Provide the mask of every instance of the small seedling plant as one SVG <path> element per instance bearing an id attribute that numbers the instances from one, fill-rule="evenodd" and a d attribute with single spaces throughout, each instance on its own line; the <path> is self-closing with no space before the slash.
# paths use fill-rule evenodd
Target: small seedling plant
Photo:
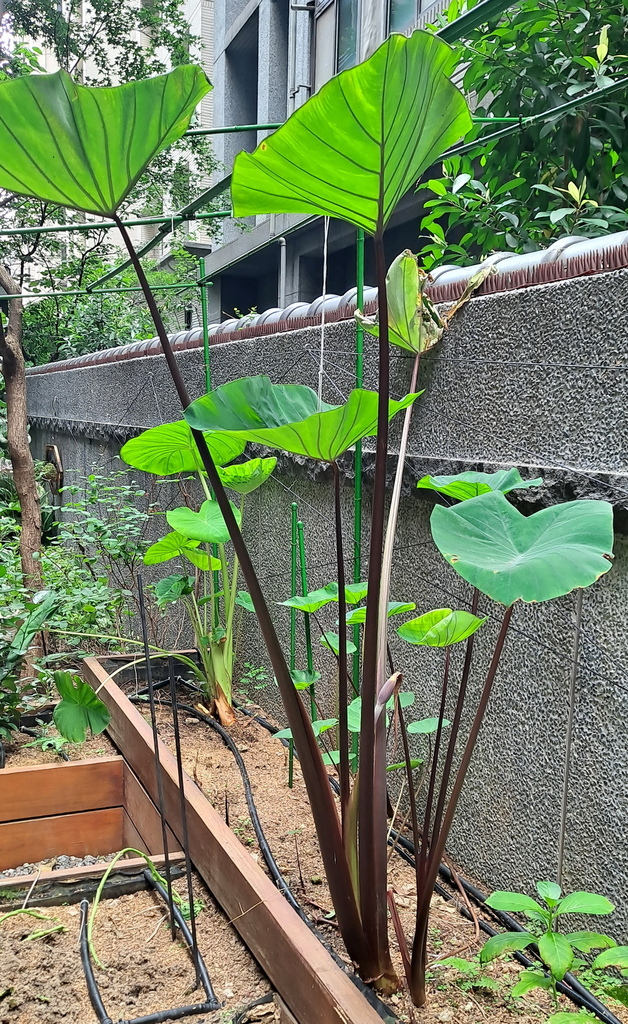
<path id="1" fill-rule="evenodd" d="M 558 994 L 557 983 L 562 981 L 567 972 L 590 966 L 594 970 L 612 966 L 628 968 L 628 947 L 618 947 L 614 939 L 603 933 L 585 930 L 566 932 L 560 930 L 564 916 L 570 914 L 604 916 L 611 914 L 616 908 L 605 896 L 583 891 L 574 892 L 564 896 L 559 885 L 551 881 L 538 881 L 535 886 L 542 903 L 525 894 L 506 891 L 495 891 L 486 899 L 486 906 L 508 913 L 523 913 L 530 922 L 529 930 L 502 933 L 491 937 L 480 952 L 480 963 L 485 964 L 505 953 L 535 947 L 546 970 L 528 969 L 523 971 L 511 994 L 516 998 L 538 988 L 550 992 L 556 1012 L 549 1019 L 552 1024 L 567 1024 L 571 1021 L 583 1021 L 583 1014 L 558 1011 Z M 603 950 L 590 965 L 581 955 Z M 622 990 L 615 986 L 621 997 Z"/>
<path id="2" fill-rule="evenodd" d="M 174 573 L 160 580 L 154 588 L 157 605 L 163 611 L 177 602 L 182 606 L 193 631 L 203 670 L 201 681 L 207 702 L 213 705 L 223 725 L 233 724 L 232 689 L 235 653 L 236 608 L 251 608 L 249 595 L 238 589 L 239 562 L 236 555 L 228 558 L 227 547 L 230 537 L 222 512 L 212 493 L 190 429 L 185 420 L 152 428 L 127 442 L 119 454 L 130 467 L 164 478 L 180 478 L 182 474 L 195 473 L 206 498 L 198 508 L 185 506 L 168 510 L 165 515 L 170 531 L 145 551 L 143 562 L 150 567 L 174 560 L 185 563 L 194 572 Z M 277 458 L 255 458 L 227 465 L 244 453 L 246 442 L 214 434 L 205 437 L 222 485 L 239 496 L 239 506 L 230 501 L 230 508 L 240 528 L 243 520 L 245 495 L 253 492 L 268 480 L 276 466 Z"/>

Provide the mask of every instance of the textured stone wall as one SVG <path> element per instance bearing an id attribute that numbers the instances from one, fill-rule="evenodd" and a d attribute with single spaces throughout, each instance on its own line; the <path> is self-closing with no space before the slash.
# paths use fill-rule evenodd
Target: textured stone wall
<path id="1" fill-rule="evenodd" d="M 465 868 L 490 887 L 531 889 L 535 879 L 556 877 L 571 686 L 575 693 L 565 841 L 564 886 L 603 892 L 618 902 L 618 911 L 608 929 L 628 941 L 628 737 L 628 643 L 624 626 L 628 593 L 626 393 L 628 318 L 627 270 L 473 300 L 451 328 L 439 349 L 423 361 L 420 386 L 427 388 L 414 416 L 393 581 L 392 598 L 416 601 L 419 610 L 469 604 L 469 589 L 436 552 L 429 533 L 430 495 L 419 495 L 413 484 L 421 473 L 518 465 L 524 476 L 543 475 L 546 486 L 512 496 L 528 511 L 578 496 L 610 499 L 616 507 L 616 553 L 614 569 L 584 595 L 579 647 L 574 664 L 575 596 L 540 606 L 519 604 L 455 824 L 449 849 Z M 60 447 L 68 481 L 96 467 L 112 467 L 120 442 L 143 428 L 181 416 L 161 358 L 145 358 L 121 363 L 34 376 L 29 379 L 29 399 L 36 446 L 55 441 Z M 331 485 L 327 470 L 283 457 L 275 477 L 248 502 L 244 529 L 271 602 L 288 595 L 290 504 L 296 500 L 305 526 L 311 587 L 325 584 L 335 577 Z M 220 346 L 212 349 L 212 379 L 216 385 L 241 375 L 265 372 L 276 382 L 317 383 L 320 330 L 314 329 Z M 436 713 L 443 655 L 403 645 L 392 632 L 392 654 L 417 696 L 416 716 Z M 343 398 L 354 384 L 352 324 L 330 324 L 325 337 L 325 397 L 329 402 Z M 481 609 L 491 618 L 479 641 L 469 704 L 473 708 L 501 616 L 500 609 L 485 599 Z M 250 618 L 243 627 L 240 661 L 266 665 L 263 643 Z M 193 396 L 203 391 L 202 352 L 182 352 L 179 362 Z M 393 396 L 404 394 L 411 371 L 408 358 L 393 355 Z M 351 554 L 352 487 L 350 458 L 345 465 L 346 547 Z M 329 684 L 335 666 L 320 649 L 321 701 L 330 711 Z M 273 683 L 251 694 L 271 712 L 282 717 Z M 365 520 L 368 524 L 369 483 L 373 457 L 366 444 Z M 280 636 L 288 637 L 288 611 L 275 606 Z M 367 347 L 365 386 L 374 381 L 373 350 Z M 394 471 L 395 428 L 392 433 L 390 471 Z M 459 652 L 453 657 L 454 679 L 460 666 Z M 333 629 L 331 612 L 322 623 Z"/>

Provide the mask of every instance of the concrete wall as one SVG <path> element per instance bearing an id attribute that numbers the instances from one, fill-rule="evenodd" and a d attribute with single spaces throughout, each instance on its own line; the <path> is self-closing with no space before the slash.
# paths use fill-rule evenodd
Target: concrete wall
<path id="1" fill-rule="evenodd" d="M 628 334 L 628 270 L 474 299 L 454 323 L 439 349 L 423 361 L 421 383 L 426 389 L 414 416 L 393 580 L 392 598 L 416 601 L 418 609 L 468 606 L 470 590 L 436 552 L 429 533 L 430 495 L 420 497 L 413 484 L 422 473 L 517 465 L 525 476 L 544 475 L 546 486 L 512 496 L 526 511 L 574 497 L 603 497 L 615 504 L 617 536 L 614 569 L 585 593 L 577 664 L 573 664 L 575 596 L 571 595 L 542 606 L 518 605 L 489 708 L 454 827 L 449 849 L 465 868 L 490 887 L 531 889 L 536 878 L 556 878 L 570 690 L 574 685 L 574 725 L 565 832 L 564 886 L 604 892 L 619 905 L 608 930 L 628 941 L 628 735 L 625 725 L 628 708 L 628 642 L 624 623 L 628 588 L 626 346 Z M 161 358 L 144 359 L 30 377 L 29 398 L 36 447 L 52 441 L 59 445 L 68 478 L 111 462 L 120 441 L 145 427 L 181 416 Z M 290 504 L 295 499 L 305 524 L 311 587 L 335 578 L 330 477 L 324 468 L 283 457 L 275 477 L 249 501 L 244 529 L 271 602 L 288 595 Z M 274 381 L 316 384 L 320 330 L 309 330 L 215 347 L 212 352 L 212 378 L 216 385 L 244 374 L 266 372 Z M 416 716 L 436 713 L 443 655 L 406 646 L 391 633 L 394 658 L 417 695 Z M 340 401 L 353 385 L 353 326 L 343 323 L 328 326 L 325 342 L 325 400 Z M 471 713 L 501 616 L 500 608 L 483 599 L 482 609 L 491 619 L 478 641 L 467 719 Z M 182 352 L 179 362 L 193 396 L 203 391 L 202 352 Z M 264 645 L 250 621 L 243 634 L 241 660 L 265 665 Z M 393 355 L 393 396 L 403 395 L 410 377 L 409 359 Z M 351 459 L 346 461 L 346 549 L 351 552 Z M 251 694 L 273 713 L 282 716 L 273 684 Z M 287 610 L 275 608 L 280 636 L 288 638 Z M 333 675 L 333 662 L 321 650 L 320 667 L 328 684 Z M 375 382 L 373 350 L 367 348 L 366 387 Z M 365 518 L 368 523 L 369 483 L 372 460 L 367 444 Z M 460 668 L 459 651 L 453 658 L 454 671 Z M 332 628 L 333 614 L 323 624 Z"/>

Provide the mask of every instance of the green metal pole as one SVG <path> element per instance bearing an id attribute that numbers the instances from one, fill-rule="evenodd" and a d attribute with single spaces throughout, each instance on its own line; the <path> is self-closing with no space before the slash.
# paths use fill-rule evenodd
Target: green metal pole
<path id="1" fill-rule="evenodd" d="M 298 506 L 294 501 L 291 506 L 291 597 L 295 597 L 297 593 L 297 514 Z M 296 668 L 296 608 L 290 608 L 290 671 L 294 672 Z M 293 788 L 294 750 L 294 742 L 290 738 L 289 745 L 288 784 L 289 788 Z"/>
<path id="2" fill-rule="evenodd" d="M 362 442 L 358 441 L 355 448 L 354 465 L 354 561 L 353 574 L 355 583 L 359 583 L 361 579 L 362 563 L 361 541 L 362 521 Z M 365 235 L 363 229 L 358 228 L 356 243 L 356 281 L 357 287 L 356 300 L 357 308 L 362 309 L 364 300 L 364 267 Z M 356 388 L 361 388 L 363 384 L 363 349 L 364 333 L 361 325 L 356 323 L 355 364 Z M 359 695 L 360 685 L 360 626 L 353 625 L 353 642 L 356 647 L 356 651 L 353 656 L 352 671 L 354 692 Z"/>
<path id="3" fill-rule="evenodd" d="M 199 261 L 199 277 L 200 289 L 202 326 L 206 392 L 209 393 L 211 389 L 211 376 L 210 351 L 208 329 L 208 310 L 206 277 L 205 258 L 200 256 Z"/>
<path id="4" fill-rule="evenodd" d="M 95 291 L 89 291 L 85 289 L 70 289 L 61 291 L 43 292 L 39 293 L 33 292 L 7 296 L 13 299 L 32 299 L 41 300 L 47 298 L 62 298 L 68 296 L 89 296 L 107 294 L 125 293 L 134 292 L 142 292 L 143 288 L 137 287 L 126 286 L 106 289 L 99 289 Z M 153 291 L 174 290 L 184 291 L 197 286 L 197 282 L 192 281 L 187 283 L 183 282 L 178 284 L 155 285 L 151 287 Z M 3 298 L 5 293 L 0 293 Z"/>
<path id="5" fill-rule="evenodd" d="M 297 525 L 300 569 L 302 593 L 304 597 L 308 592 L 306 560 L 305 552 L 304 533 L 304 525 L 302 521 L 298 521 Z M 310 674 L 314 672 L 312 645 L 311 638 L 310 617 L 309 613 L 304 612 L 304 621 L 307 661 L 307 670 Z M 317 721 L 317 713 L 316 709 L 314 683 L 312 683 L 309 689 L 310 695 L 312 721 Z"/>
<path id="6" fill-rule="evenodd" d="M 34 226 L 20 228 L 0 229 L 0 236 L 38 235 L 48 233 L 99 230 L 112 230 L 117 228 L 117 223 L 106 221 L 70 223 L 56 225 Z M 199 220 L 229 217 L 233 215 L 231 209 L 202 213 L 192 213 L 182 216 L 178 213 L 170 216 L 156 216 L 126 220 L 122 222 L 124 226 L 128 227 L 144 225 L 169 224 L 176 226 L 187 220 Z"/>

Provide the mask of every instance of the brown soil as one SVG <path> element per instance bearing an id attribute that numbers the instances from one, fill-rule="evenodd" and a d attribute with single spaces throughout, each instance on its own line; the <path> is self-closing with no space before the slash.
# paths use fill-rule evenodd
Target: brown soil
<path id="1" fill-rule="evenodd" d="M 107 970 L 95 969 L 105 1007 L 114 1020 L 132 1018 L 166 1008 L 203 1000 L 203 991 L 194 989 L 194 970 L 187 952 L 180 941 L 172 942 L 165 917 L 167 910 L 161 899 L 148 891 L 101 902 L 94 930 L 95 951 Z M 67 931 L 32 941 L 23 941 L 33 930 L 47 927 L 45 922 L 23 915 L 2 922 L 0 948 L 0 1024 L 95 1024 L 95 1016 L 90 1005 L 79 956 L 78 943 L 80 912 L 77 906 L 45 908 L 46 916 L 66 926 Z M 199 1018 L 210 1024 L 231 1020 L 237 1010 L 270 990 L 270 985 L 199 879 L 195 879 L 195 895 L 205 906 L 197 921 L 199 944 L 218 999 L 224 1004 L 222 1011 Z M 174 885 L 184 895 L 184 879 Z"/>
<path id="2" fill-rule="evenodd" d="M 514 1001 L 509 993 L 522 969 L 514 960 L 497 960 L 488 965 L 483 974 L 489 979 L 487 988 L 467 985 L 467 978 L 454 968 L 438 966 L 441 960 L 452 957 L 474 960 L 487 937 L 476 938 L 474 925 L 460 916 L 460 900 L 448 901 L 437 895 L 433 896 L 428 948 L 429 979 L 428 1006 L 420 1010 L 413 1007 L 405 990 L 390 999 L 390 1006 L 401 1020 L 421 1024 L 535 1024 L 546 1019 L 552 1010 L 549 995 L 539 990 Z M 349 964 L 339 933 L 325 918 L 333 909 L 324 878 L 316 836 L 301 771 L 295 763 L 293 789 L 287 789 L 287 749 L 250 718 L 240 715 L 230 731 L 241 751 L 248 770 L 258 813 L 273 854 L 286 880 L 327 940 Z M 247 809 L 240 773 L 232 756 L 215 732 L 203 723 L 180 714 L 183 765 L 255 859 L 264 867 Z M 416 906 L 415 871 L 391 853 L 389 864 L 389 879 L 407 938 L 412 939 Z M 158 711 L 159 732 L 163 740 L 174 750 L 171 709 L 163 708 Z M 403 971 L 398 944 L 391 927 L 391 944 L 395 966 L 402 977 Z M 628 1012 L 615 1003 L 612 1012 L 628 1024 Z M 562 997 L 560 1010 L 574 1011 L 578 1008 Z M 188 694 L 180 698 L 192 704 Z"/>
<path id="3" fill-rule="evenodd" d="M 33 765 L 50 764 L 62 764 L 63 760 L 54 750 L 43 751 L 39 746 L 32 747 L 28 745 L 34 741 L 34 737 L 21 733 L 14 733 L 10 742 L 6 742 L 6 768 L 22 768 Z M 105 733 L 91 738 L 80 744 L 66 744 L 64 749 L 71 761 L 115 755 L 119 753 Z M 59 735 L 54 726 L 50 725 L 47 729 L 47 735 L 54 738 Z"/>

